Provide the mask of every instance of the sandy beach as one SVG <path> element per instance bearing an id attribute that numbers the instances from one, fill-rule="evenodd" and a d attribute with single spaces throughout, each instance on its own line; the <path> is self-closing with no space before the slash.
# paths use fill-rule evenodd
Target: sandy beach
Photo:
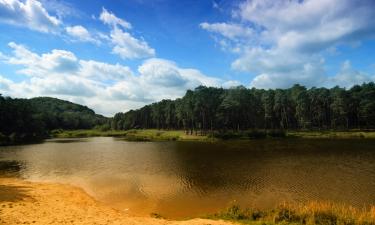
<path id="1" fill-rule="evenodd" d="M 202 219 L 195 219 L 183 221 L 174 221 L 162 219 L 157 219 L 149 217 L 132 217 L 99 202 L 94 199 L 86 193 L 80 188 L 64 184 L 31 182 L 19 179 L 9 178 L 0 178 L 0 224 L 101 224 L 132 224 L 136 225 L 141 224 L 174 225 L 221 225 L 232 224 L 228 222 Z"/>

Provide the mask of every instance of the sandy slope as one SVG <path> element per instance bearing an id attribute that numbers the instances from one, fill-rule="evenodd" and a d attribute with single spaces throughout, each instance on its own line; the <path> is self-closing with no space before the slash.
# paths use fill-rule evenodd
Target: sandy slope
<path id="1" fill-rule="evenodd" d="M 16 179 L 0 178 L 0 224 L 95 224 L 135 224 L 180 225 L 184 224 L 189 225 L 209 225 L 219 225 L 231 224 L 229 222 L 197 219 L 182 221 L 171 221 L 146 217 L 131 217 L 96 201 L 79 188 L 68 185 L 47 183 L 37 183 Z"/>

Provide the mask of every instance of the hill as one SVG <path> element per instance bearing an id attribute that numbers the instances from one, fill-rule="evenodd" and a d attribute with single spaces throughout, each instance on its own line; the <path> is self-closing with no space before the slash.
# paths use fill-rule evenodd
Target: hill
<path id="1" fill-rule="evenodd" d="M 54 98 L 46 97 L 41 97 L 29 99 L 20 99 L 0 96 L 0 145 L 37 141 L 49 136 L 50 131 L 57 129 L 89 129 L 107 122 L 107 118 L 97 114 L 91 109 L 85 106 Z"/>

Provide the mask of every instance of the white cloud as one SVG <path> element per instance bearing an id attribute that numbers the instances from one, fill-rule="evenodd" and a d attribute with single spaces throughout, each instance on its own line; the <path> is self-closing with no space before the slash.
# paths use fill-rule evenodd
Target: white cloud
<path id="1" fill-rule="evenodd" d="M 119 64 L 110 64 L 102 62 L 91 60 L 85 61 L 87 60 L 80 60 L 81 69 L 80 70 L 79 74 L 86 77 L 93 77 L 97 79 L 104 80 L 120 80 L 125 79 L 132 76 L 133 74 L 129 67 L 123 66 Z"/>
<path id="2" fill-rule="evenodd" d="M 89 32 L 86 28 L 80 25 L 75 25 L 77 26 L 67 26 L 65 29 L 68 34 L 74 38 L 80 41 L 87 42 L 91 42 L 99 45 L 100 41 L 94 38 Z"/>
<path id="3" fill-rule="evenodd" d="M 39 54 L 31 51 L 24 46 L 12 42 L 8 44 L 12 51 L 12 55 L 5 55 L 0 59 L 5 63 L 20 66 L 18 73 L 26 75 L 28 78 L 20 82 L 15 82 L 0 76 L 0 93 L 17 97 L 51 96 L 81 103 L 93 108 L 99 113 L 107 115 L 112 115 L 117 112 L 137 108 L 149 103 L 167 98 L 171 99 L 183 96 L 186 90 L 202 85 L 211 86 L 220 86 L 225 85 L 226 81 L 205 75 L 198 70 L 190 68 L 182 68 L 172 61 L 163 59 L 153 58 L 145 61 L 140 65 L 135 74 L 129 67 L 118 64 L 111 64 L 90 60 L 85 60 L 77 58 L 75 54 L 69 51 L 55 49 L 47 53 Z"/>
<path id="4" fill-rule="evenodd" d="M 281 72 L 277 73 L 264 73 L 256 76 L 252 81 L 250 86 L 255 87 L 268 89 L 269 88 L 290 87 L 295 84 L 299 83 L 303 83 L 310 87 L 318 87 L 322 86 L 329 87 L 333 87 L 337 85 L 341 87 L 350 88 L 356 84 L 361 84 L 367 82 L 375 81 L 374 77 L 368 74 L 360 72 L 352 68 L 350 61 L 345 61 L 342 65 L 338 73 L 332 76 L 328 76 L 324 68 L 324 62 L 315 62 L 315 64 L 304 64 L 303 68 L 299 68 L 294 71 Z"/>
<path id="5" fill-rule="evenodd" d="M 57 32 L 59 26 L 62 22 L 58 18 L 51 16 L 39 1 L 35 0 L 28 0 L 24 1 L 14 0 L 0 0 L 0 22 L 20 26 L 24 26 L 30 29 L 46 33 L 51 32 Z"/>
<path id="6" fill-rule="evenodd" d="M 147 42 L 141 39 L 137 39 L 128 32 L 124 30 L 130 30 L 132 27 L 130 23 L 118 17 L 114 14 L 110 12 L 103 8 L 99 18 L 103 23 L 109 25 L 111 29 L 109 38 L 107 35 L 100 34 L 101 38 L 111 42 L 113 46 L 112 53 L 119 55 L 123 59 L 134 59 L 154 57 L 155 55 L 155 50 L 149 46 Z"/>
<path id="7" fill-rule="evenodd" d="M 132 27 L 130 23 L 122 19 L 117 17 L 112 13 L 108 11 L 103 7 L 99 19 L 105 24 L 113 26 L 120 26 L 125 29 L 131 29 Z"/>
<path id="8" fill-rule="evenodd" d="M 10 89 L 10 87 L 13 83 L 14 82 L 10 80 L 5 78 L 4 77 L 0 75 L 0 90 L 1 92 L 0 92 L 0 94 L 4 94 L 5 93 L 1 93 L 2 91 L 3 92 L 7 93 Z"/>
<path id="9" fill-rule="evenodd" d="M 375 79 L 364 73 L 358 71 L 352 68 L 350 61 L 346 60 L 342 65 L 340 70 L 338 74 L 333 77 L 328 78 L 327 82 L 327 86 L 334 86 L 338 85 L 342 87 L 351 87 L 356 84 L 361 84 L 367 82 L 374 81 Z"/>
<path id="10" fill-rule="evenodd" d="M 159 101 L 163 99 L 172 99 L 183 96 L 187 89 L 192 89 L 200 85 L 213 86 L 221 86 L 224 81 L 220 79 L 208 76 L 203 74 L 197 70 L 189 68 L 182 68 L 172 61 L 156 58 L 147 60 L 141 65 L 138 68 L 139 75 L 127 80 L 119 82 L 109 89 L 113 98 L 119 98 L 138 99 L 150 103 L 150 102 Z"/>
<path id="11" fill-rule="evenodd" d="M 248 39 L 250 38 L 254 35 L 254 31 L 248 27 L 245 27 L 238 24 L 228 23 L 214 23 L 210 24 L 210 23 L 205 22 L 200 24 L 200 27 L 210 32 L 218 33 L 227 38 L 233 40 L 238 40 L 239 38 L 243 38 Z"/>
<path id="12" fill-rule="evenodd" d="M 153 57 L 155 54 L 155 50 L 148 45 L 145 41 L 134 38 L 130 33 L 125 32 L 119 28 L 115 27 L 111 32 L 110 36 L 111 38 L 112 43 L 115 45 L 112 51 L 113 53 L 117 54 L 124 59 L 131 59 L 142 58 Z"/>
<path id="13" fill-rule="evenodd" d="M 9 64 L 18 65 L 24 66 L 25 67 L 17 72 L 30 76 L 41 77 L 50 76 L 56 74 L 64 74 L 73 73 L 78 70 L 80 66 L 78 60 L 75 55 L 71 52 L 63 50 L 58 50 L 54 49 L 49 53 L 47 53 L 40 55 L 30 51 L 25 47 L 12 42 L 7 45 L 12 48 L 13 52 L 13 56 L 8 56 L 5 61 Z"/>
<path id="14" fill-rule="evenodd" d="M 239 22 L 232 22 L 205 24 L 202 28 L 222 36 L 218 42 L 227 49 L 238 54 L 238 58 L 231 64 L 233 69 L 256 75 L 251 85 L 262 87 L 281 87 L 298 82 L 308 86 L 316 85 L 319 79 L 328 77 L 324 69 L 324 60 L 323 53 L 333 49 L 340 45 L 349 45 L 358 44 L 363 40 L 375 37 L 375 24 L 371 21 L 375 16 L 375 2 L 370 0 L 353 1 L 349 0 L 295 0 L 285 1 L 263 0 L 248 0 L 241 3 L 233 14 L 233 19 Z M 252 37 L 248 39 L 236 39 L 241 32 L 239 30 L 247 28 L 253 32 L 247 34 Z M 236 29 L 230 29 L 222 24 L 238 24 Z M 228 40 L 236 44 L 228 44 Z"/>

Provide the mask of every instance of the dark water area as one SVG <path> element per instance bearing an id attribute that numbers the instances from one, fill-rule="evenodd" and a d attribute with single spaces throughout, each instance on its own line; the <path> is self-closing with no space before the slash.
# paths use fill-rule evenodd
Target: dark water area
<path id="1" fill-rule="evenodd" d="M 97 200 L 133 215 L 148 215 L 153 212 L 172 218 L 178 218 L 201 215 L 218 211 L 236 202 L 245 207 L 270 208 L 284 202 L 330 201 L 361 207 L 375 203 L 375 140 L 314 140 L 292 139 L 275 139 L 244 141 L 228 141 L 212 143 L 196 142 L 127 142 L 120 139 L 106 137 L 104 138 L 67 139 L 53 139 L 40 144 L 0 147 L 0 176 L 17 177 L 33 181 L 61 182 L 80 186 Z"/>

